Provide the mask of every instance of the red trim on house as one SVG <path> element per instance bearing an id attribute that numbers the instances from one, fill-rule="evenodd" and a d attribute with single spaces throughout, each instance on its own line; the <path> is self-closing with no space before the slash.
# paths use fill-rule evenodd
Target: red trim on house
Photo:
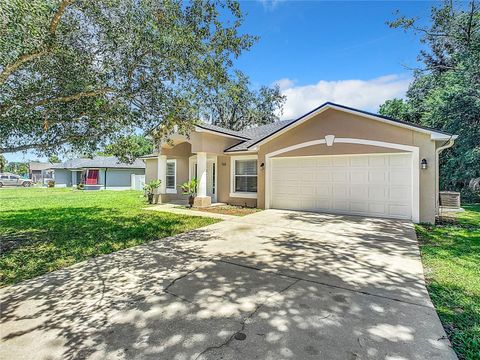
<path id="1" fill-rule="evenodd" d="M 97 185 L 98 183 L 99 174 L 99 170 L 97 169 L 90 169 L 87 171 L 86 184 L 87 185 Z"/>

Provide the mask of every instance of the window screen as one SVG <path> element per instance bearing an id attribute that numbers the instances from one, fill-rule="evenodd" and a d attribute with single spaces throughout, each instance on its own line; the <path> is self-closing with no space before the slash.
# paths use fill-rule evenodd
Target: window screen
<path id="1" fill-rule="evenodd" d="M 248 192 L 257 193 L 257 160 L 235 160 L 235 174 L 234 172 L 235 179 L 235 192 Z"/>

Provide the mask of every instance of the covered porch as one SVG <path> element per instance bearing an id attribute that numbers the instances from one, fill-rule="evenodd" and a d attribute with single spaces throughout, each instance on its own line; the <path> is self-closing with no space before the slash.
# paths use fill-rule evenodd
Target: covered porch
<path id="1" fill-rule="evenodd" d="M 188 138 L 181 135 L 174 135 L 169 141 L 159 145 L 156 160 L 156 176 L 161 182 L 158 192 L 158 203 L 187 201 L 187 196 L 182 194 L 181 184 L 196 178 L 198 182 L 194 206 L 199 207 L 209 206 L 214 203 L 221 201 L 218 194 L 219 167 L 226 164 L 226 159 L 222 160 L 224 149 L 240 141 L 234 137 L 222 136 L 197 128 Z"/>

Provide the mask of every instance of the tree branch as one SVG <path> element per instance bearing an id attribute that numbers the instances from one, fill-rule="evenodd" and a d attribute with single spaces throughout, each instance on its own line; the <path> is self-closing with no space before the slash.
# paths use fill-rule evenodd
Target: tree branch
<path id="1" fill-rule="evenodd" d="M 3 84 L 11 74 L 24 64 L 35 59 L 45 55 L 51 50 L 51 45 L 42 50 L 36 51 L 30 54 L 25 54 L 18 57 L 13 63 L 6 65 L 4 69 L 0 74 L 0 84 Z M 54 15 L 50 23 L 49 31 L 51 37 L 55 37 L 56 31 L 61 18 L 65 11 L 67 7 L 71 4 L 77 0 L 63 0 L 60 4 L 59 8 Z"/>
<path id="2" fill-rule="evenodd" d="M 30 104 L 33 106 L 41 106 L 45 105 L 49 103 L 65 103 L 70 102 L 84 98 L 89 97 L 94 97 L 96 96 L 114 92 L 116 90 L 109 88 L 103 88 L 105 89 L 101 89 L 94 91 L 86 92 L 82 92 L 72 95 L 67 96 L 63 96 L 55 98 L 46 99 Z"/>
<path id="3" fill-rule="evenodd" d="M 21 56 L 16 60 L 12 63 L 6 66 L 2 72 L 0 74 L 0 84 L 4 83 L 9 76 L 21 66 L 25 63 L 47 54 L 49 51 L 49 49 L 45 49 L 41 51 L 40 51 L 30 54 L 26 54 Z"/>
<path id="4" fill-rule="evenodd" d="M 60 4 L 59 8 L 52 18 L 50 25 L 50 35 L 55 36 L 57 28 L 62 16 L 64 13 L 67 7 L 77 0 L 63 0 Z"/>

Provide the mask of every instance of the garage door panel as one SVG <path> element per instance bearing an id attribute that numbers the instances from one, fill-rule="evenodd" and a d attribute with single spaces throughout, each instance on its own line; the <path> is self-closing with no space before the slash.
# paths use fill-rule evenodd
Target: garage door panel
<path id="1" fill-rule="evenodd" d="M 389 206 L 389 215 L 393 217 L 405 218 L 409 218 L 410 216 L 410 210 L 408 206 L 404 205 L 396 204 L 398 205 L 392 204 L 390 205 Z"/>
<path id="2" fill-rule="evenodd" d="M 371 169 L 373 170 L 369 170 L 368 180 L 369 184 L 377 184 L 382 185 L 388 182 L 388 172 L 384 170 L 383 170 Z"/>
<path id="3" fill-rule="evenodd" d="M 271 207 L 298 210 L 327 211 L 351 214 L 401 218 L 411 219 L 412 174 L 410 153 L 399 154 L 325 156 L 298 158 L 273 158 L 271 164 Z"/>
<path id="4" fill-rule="evenodd" d="M 369 191 L 368 186 L 364 185 L 351 185 L 350 188 L 350 198 L 353 200 L 361 200 L 365 201 L 369 200 Z"/>
<path id="5" fill-rule="evenodd" d="M 355 167 L 368 167 L 369 164 L 368 157 L 360 156 L 352 156 L 350 162 L 350 166 Z"/>
<path id="6" fill-rule="evenodd" d="M 390 167 L 399 167 L 406 168 L 410 169 L 410 159 L 408 156 L 402 155 L 398 155 L 396 156 L 390 156 L 389 160 L 390 162 Z"/>
<path id="7" fill-rule="evenodd" d="M 333 166 L 336 167 L 345 167 L 350 166 L 349 159 L 348 157 L 340 156 L 334 156 L 333 158 L 332 156 Z"/>
<path id="8" fill-rule="evenodd" d="M 406 170 L 394 168 L 390 170 L 390 177 L 391 175 L 390 184 L 393 185 L 403 185 L 410 182 L 411 180 L 411 172 Z"/>
<path id="9" fill-rule="evenodd" d="M 388 199 L 389 195 L 389 187 L 385 186 L 381 186 L 375 185 L 377 186 L 369 186 L 368 188 L 369 196 L 369 200 L 374 201 L 384 201 Z"/>
<path id="10" fill-rule="evenodd" d="M 349 174 L 348 170 L 344 169 L 346 170 L 342 170 L 334 171 L 332 174 L 332 181 L 336 183 L 348 183 L 349 181 Z"/>
<path id="11" fill-rule="evenodd" d="M 317 182 L 324 183 L 331 183 L 332 181 L 332 174 L 330 171 L 326 171 L 318 170 L 316 173 L 316 178 Z"/>
<path id="12" fill-rule="evenodd" d="M 379 215 L 380 216 L 385 214 L 386 212 L 386 207 L 384 203 L 369 203 L 368 206 L 368 212 L 375 215 Z"/>
<path id="13" fill-rule="evenodd" d="M 332 210 L 343 212 L 347 212 L 350 210 L 349 201 L 347 200 L 333 200 L 333 203 Z"/>
<path id="14" fill-rule="evenodd" d="M 317 198 L 321 197 L 326 198 L 330 198 L 332 195 L 332 185 L 328 184 L 329 185 L 318 185 L 317 183 L 315 194 Z"/>
<path id="15" fill-rule="evenodd" d="M 368 156 L 368 163 L 370 167 L 379 167 L 383 168 L 387 165 L 386 163 L 387 159 L 383 156 L 374 156 L 370 155 L 372 156 Z"/>
<path id="16" fill-rule="evenodd" d="M 331 167 L 332 165 L 332 157 L 318 157 L 316 161 L 316 165 L 319 167 Z"/>
<path id="17" fill-rule="evenodd" d="M 404 186 L 391 186 L 389 191 L 390 195 L 389 194 L 389 199 L 393 201 L 401 201 L 406 198 L 409 198 L 411 195 L 411 191 L 410 187 Z"/>

